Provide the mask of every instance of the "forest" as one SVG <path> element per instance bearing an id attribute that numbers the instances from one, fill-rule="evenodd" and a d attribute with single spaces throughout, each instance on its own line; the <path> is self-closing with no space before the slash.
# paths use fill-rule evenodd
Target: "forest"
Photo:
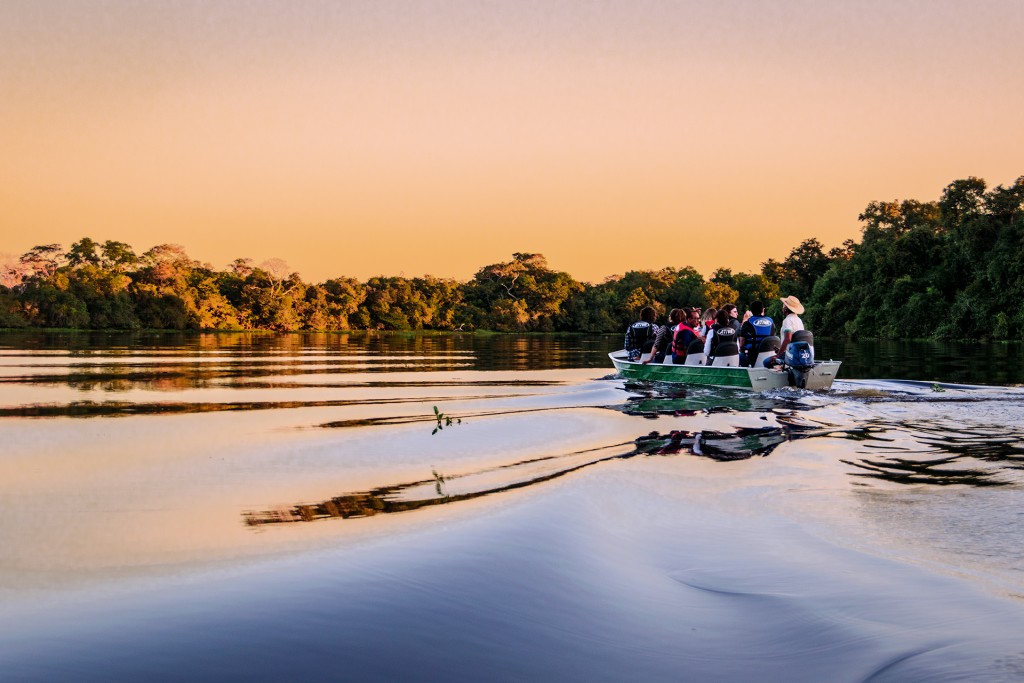
<path id="1" fill-rule="evenodd" d="M 258 264 L 240 257 L 223 271 L 190 258 L 182 247 L 164 243 L 139 254 L 127 243 L 83 238 L 66 249 L 60 244 L 40 245 L 0 266 L 0 328 L 41 327 L 100 329 L 247 330 L 486 330 L 506 332 L 622 332 L 644 306 L 652 305 L 663 318 L 669 309 L 689 305 L 708 307 L 734 303 L 742 310 L 755 299 L 769 303 L 769 315 L 780 315 L 779 295 L 796 295 L 806 304 L 805 324 L 822 336 L 840 337 L 1020 340 L 1024 322 L 1024 175 L 1008 187 L 988 189 L 984 180 L 972 177 L 950 183 L 937 201 L 873 201 L 859 216 L 863 229 L 860 241 L 850 240 L 829 250 L 813 236 L 793 248 L 784 260 L 767 259 L 756 273 L 736 272 L 722 266 L 707 279 L 690 266 L 667 266 L 659 270 L 631 271 L 593 285 L 551 268 L 541 254 L 515 253 L 509 261 L 481 267 L 469 282 L 433 277 L 373 277 L 364 282 L 344 275 L 318 283 L 306 283 L 279 258 Z"/>

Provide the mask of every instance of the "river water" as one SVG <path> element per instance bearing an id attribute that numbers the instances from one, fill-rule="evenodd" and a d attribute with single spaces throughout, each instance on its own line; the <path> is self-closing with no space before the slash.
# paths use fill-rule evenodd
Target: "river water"
<path id="1" fill-rule="evenodd" d="M 845 361 L 833 390 L 820 394 L 788 390 L 761 393 L 626 382 L 614 375 L 606 354 L 620 345 L 618 336 L 303 334 L 7 334 L 0 343 L 0 680 L 22 681 L 365 680 L 985 680 L 1024 680 L 1024 356 L 1024 347 L 816 341 L 817 355 Z"/>

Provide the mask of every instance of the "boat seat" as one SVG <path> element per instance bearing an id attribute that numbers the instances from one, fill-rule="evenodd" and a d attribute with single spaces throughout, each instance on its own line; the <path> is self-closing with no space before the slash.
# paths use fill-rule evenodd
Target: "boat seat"
<path id="1" fill-rule="evenodd" d="M 715 356 L 711 366 L 718 367 L 738 367 L 740 359 L 738 344 L 734 341 L 726 341 L 718 344 L 715 349 Z"/>
<path id="2" fill-rule="evenodd" d="M 781 339 L 777 336 L 772 335 L 761 340 L 755 362 L 752 365 L 752 367 L 761 368 L 763 367 L 764 360 L 775 355 L 781 346 Z"/>
<path id="3" fill-rule="evenodd" d="M 706 365 L 706 357 L 703 350 L 703 342 L 698 339 L 696 339 L 689 344 L 684 365 Z"/>

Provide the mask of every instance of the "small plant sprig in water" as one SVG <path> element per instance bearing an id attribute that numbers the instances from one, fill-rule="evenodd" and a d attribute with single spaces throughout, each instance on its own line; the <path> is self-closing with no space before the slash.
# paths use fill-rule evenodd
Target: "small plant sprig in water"
<path id="1" fill-rule="evenodd" d="M 934 392 L 945 392 L 945 390 L 941 385 L 937 383 L 933 383 L 931 386 L 931 390 Z"/>
<path id="2" fill-rule="evenodd" d="M 454 418 L 441 412 L 436 405 L 433 408 L 435 417 L 437 424 L 433 430 L 431 435 L 435 434 L 445 426 L 450 426 L 455 423 L 461 423 L 461 418 Z"/>
<path id="3" fill-rule="evenodd" d="M 433 467 L 431 471 L 434 478 L 436 494 L 440 497 L 449 498 L 448 494 L 444 491 L 445 477 L 436 471 Z"/>

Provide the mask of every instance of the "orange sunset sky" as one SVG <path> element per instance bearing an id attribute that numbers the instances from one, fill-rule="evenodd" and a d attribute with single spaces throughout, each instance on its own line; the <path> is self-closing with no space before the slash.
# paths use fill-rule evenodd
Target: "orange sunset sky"
<path id="1" fill-rule="evenodd" d="M 937 199 L 948 182 L 974 175 L 1005 186 L 1024 173 L 1024 1 L 946 1 L 568 1 L 159 1 L 1 0 L 0 5 L 0 252 L 19 254 L 40 243 L 70 243 L 84 236 L 130 242 L 140 253 L 157 243 L 181 243 L 191 256 L 221 269 L 236 257 L 282 258 L 307 279 L 429 274 L 467 279 L 482 265 L 507 260 L 517 251 L 544 253 L 552 266 L 594 283 L 625 270 L 690 265 L 707 274 L 720 265 L 752 272 L 813 235 L 829 247 L 861 234 L 857 216 L 870 200 Z"/>

